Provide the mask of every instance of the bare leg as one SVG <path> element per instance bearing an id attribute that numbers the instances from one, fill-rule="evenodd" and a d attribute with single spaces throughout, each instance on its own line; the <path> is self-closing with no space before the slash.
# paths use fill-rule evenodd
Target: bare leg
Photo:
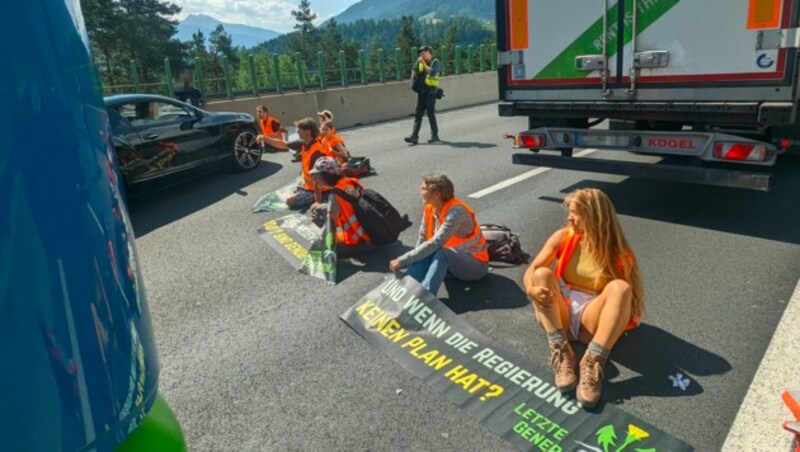
<path id="1" fill-rule="evenodd" d="M 613 347 L 623 332 L 630 319 L 632 306 L 632 292 L 630 286 L 626 281 L 617 279 L 608 283 L 598 297 L 589 304 L 584 311 L 581 321 L 581 340 L 587 343 L 586 338 L 609 350 Z"/>
<path id="2" fill-rule="evenodd" d="M 537 319 L 547 333 L 560 329 L 568 330 L 570 322 L 570 313 L 566 303 L 561 293 L 556 277 L 550 269 L 546 267 L 541 267 L 537 269 L 530 267 L 527 271 L 525 277 L 528 289 L 535 287 L 546 287 L 550 290 L 551 296 L 549 302 L 542 302 L 532 301 L 532 305 Z"/>

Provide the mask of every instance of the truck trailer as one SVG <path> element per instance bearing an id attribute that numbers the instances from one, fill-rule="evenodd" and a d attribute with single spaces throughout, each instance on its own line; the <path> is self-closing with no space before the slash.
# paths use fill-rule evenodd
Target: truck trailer
<path id="1" fill-rule="evenodd" d="M 799 0 L 498 0 L 496 13 L 498 40 L 500 116 L 528 116 L 528 129 L 514 135 L 515 146 L 533 151 L 514 155 L 514 163 L 768 191 L 771 180 L 770 169 L 781 155 L 800 147 L 800 127 L 798 123 L 798 18 Z M 663 157 L 658 163 L 615 158 L 573 158 L 573 148 L 626 151 Z"/>

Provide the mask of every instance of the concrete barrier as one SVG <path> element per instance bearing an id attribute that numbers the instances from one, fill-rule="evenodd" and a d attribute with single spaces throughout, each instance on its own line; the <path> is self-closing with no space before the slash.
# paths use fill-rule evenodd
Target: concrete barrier
<path id="1" fill-rule="evenodd" d="M 326 108 L 334 112 L 336 127 L 342 128 L 408 117 L 413 114 L 416 103 L 416 95 L 410 88 L 410 80 L 383 83 L 376 83 L 332 89 L 269 95 L 211 102 L 206 105 L 207 110 L 243 112 L 254 114 L 257 106 L 264 103 L 269 109 L 271 114 L 287 125 L 298 119 L 308 116 L 316 118 L 316 112 Z M 496 101 L 498 97 L 497 76 L 495 71 L 442 77 L 440 86 L 445 90 L 445 97 L 437 102 L 437 111 L 441 111 Z"/>

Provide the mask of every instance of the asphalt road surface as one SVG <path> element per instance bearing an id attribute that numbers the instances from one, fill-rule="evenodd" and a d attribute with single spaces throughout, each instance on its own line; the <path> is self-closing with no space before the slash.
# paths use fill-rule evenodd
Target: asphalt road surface
<path id="1" fill-rule="evenodd" d="M 351 331 L 338 316 L 386 276 L 388 260 L 404 250 L 401 246 L 364 256 L 363 262 L 340 263 L 339 285 L 331 286 L 295 271 L 255 233 L 265 221 L 285 214 L 249 212 L 259 195 L 289 183 L 300 169 L 285 153 L 265 155 L 261 166 L 252 173 L 220 172 L 133 202 L 131 209 L 161 363 L 160 390 L 177 414 L 191 450 L 510 450 L 510 446 Z M 564 224 L 563 196 L 577 187 L 596 187 L 605 190 L 616 204 L 625 232 L 638 257 L 646 288 L 646 324 L 621 339 L 606 370 L 604 399 L 705 451 L 720 449 L 777 324 L 797 282 L 800 259 L 800 210 L 795 205 L 800 188 L 800 160 L 783 158 L 777 168 L 773 192 L 762 193 L 558 170 L 542 171 L 476 199 L 466 197 L 533 169 L 511 164 L 513 150 L 501 134 L 523 130 L 525 118 L 498 118 L 494 104 L 439 114 L 442 144 L 409 146 L 401 140 L 411 129 L 411 119 L 343 131 L 350 152 L 370 157 L 378 173 L 362 182 L 387 196 L 401 212 L 408 212 L 415 224 L 400 237 L 405 245 L 413 244 L 421 216 L 420 174 L 438 169 L 452 176 L 458 195 L 468 200 L 482 222 L 501 223 L 520 233 L 523 249 L 534 255 L 552 231 Z M 484 281 L 471 284 L 448 283 L 438 295 L 449 307 L 502 346 L 521 352 L 546 369 L 550 360 L 545 339 L 519 286 L 523 267 L 494 269 Z M 668 376 L 681 372 L 692 381 L 685 392 L 674 386 Z M 592 157 L 607 157 L 609 152 L 596 152 Z M 427 123 L 421 137 L 427 140 Z"/>

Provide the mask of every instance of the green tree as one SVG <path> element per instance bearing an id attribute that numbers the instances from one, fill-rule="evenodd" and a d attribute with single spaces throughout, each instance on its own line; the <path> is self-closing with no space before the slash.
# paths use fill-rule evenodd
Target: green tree
<path id="1" fill-rule="evenodd" d="M 419 39 L 415 33 L 413 28 L 415 20 L 413 16 L 402 16 L 399 23 L 400 29 L 394 45 L 399 48 L 404 52 L 408 52 L 408 49 L 412 47 L 418 47 L 421 45 Z"/>
<path id="2" fill-rule="evenodd" d="M 340 50 L 344 50 L 344 40 L 338 26 L 337 22 L 332 18 L 326 25 L 323 31 L 322 38 L 320 44 L 320 50 L 323 51 L 326 69 L 330 71 L 338 67 L 338 53 Z"/>
<path id="3" fill-rule="evenodd" d="M 312 22 L 317 19 L 317 14 L 311 10 L 311 5 L 309 0 L 301 0 L 297 10 L 290 11 L 296 22 L 293 29 L 296 31 L 290 34 L 289 49 L 292 53 L 299 52 L 306 64 L 310 64 L 314 61 L 319 44 L 319 34 L 317 29 Z"/>
<path id="4" fill-rule="evenodd" d="M 168 18 L 180 13 L 181 8 L 169 2 L 160 0 L 80 0 L 90 41 L 100 68 L 102 81 L 109 85 L 130 82 L 129 61 L 134 59 L 144 80 L 151 79 L 161 80 L 163 76 L 163 57 L 169 58 L 172 66 L 173 73 L 177 73 L 186 65 L 186 46 L 174 38 L 177 31 L 177 22 Z"/>
<path id="5" fill-rule="evenodd" d="M 218 24 L 209 36 L 209 43 L 211 48 L 211 52 L 214 58 L 215 62 L 219 62 L 221 57 L 225 57 L 234 66 L 238 65 L 239 61 L 239 58 L 234 48 L 231 35 L 226 32 L 222 24 Z"/>

